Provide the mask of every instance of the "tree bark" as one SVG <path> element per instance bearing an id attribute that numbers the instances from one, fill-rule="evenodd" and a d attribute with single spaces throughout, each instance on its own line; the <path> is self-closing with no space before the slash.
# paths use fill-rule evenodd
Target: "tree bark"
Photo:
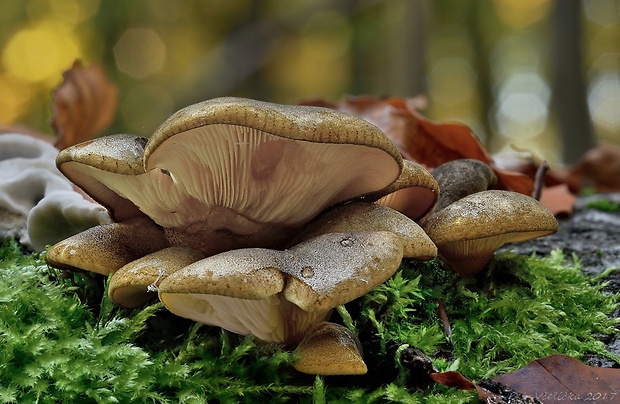
<path id="1" fill-rule="evenodd" d="M 583 64 L 580 46 L 581 42 L 581 1 L 556 0 L 551 17 L 552 35 L 551 50 L 553 79 L 552 83 L 553 95 L 553 104 L 558 122 L 559 136 L 563 149 L 562 157 L 564 164 L 573 164 L 589 149 L 595 144 L 595 137 L 587 101 L 587 91 L 582 69 Z"/>

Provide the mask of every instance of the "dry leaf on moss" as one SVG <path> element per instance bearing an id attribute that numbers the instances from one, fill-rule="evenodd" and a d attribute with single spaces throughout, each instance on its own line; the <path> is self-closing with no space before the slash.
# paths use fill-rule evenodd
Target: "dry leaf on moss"
<path id="1" fill-rule="evenodd" d="M 498 177 L 498 187 L 511 190 L 525 194 L 531 194 L 533 186 L 533 180 L 522 173 L 499 169 L 494 166 L 492 158 L 478 139 L 466 125 L 452 123 L 437 123 L 429 120 L 416 111 L 411 101 L 403 98 L 392 98 L 378 99 L 370 97 L 348 97 L 334 104 L 319 100 L 303 102 L 304 104 L 328 107 L 356 115 L 368 121 L 377 126 L 390 137 L 400 150 L 404 158 L 412 160 L 431 168 L 452 160 L 463 158 L 477 159 L 490 165 Z"/>
<path id="2" fill-rule="evenodd" d="M 85 67 L 77 60 L 71 68 L 63 73 L 63 82 L 53 91 L 52 102 L 53 115 L 51 123 L 56 136 L 55 147 L 62 149 L 93 138 L 110 124 L 116 112 L 118 97 L 117 87 L 108 82 L 104 69 L 95 65 Z"/>

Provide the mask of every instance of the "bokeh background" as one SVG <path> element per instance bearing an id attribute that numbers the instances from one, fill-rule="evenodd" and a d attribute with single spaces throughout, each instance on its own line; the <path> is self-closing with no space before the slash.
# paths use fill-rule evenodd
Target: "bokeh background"
<path id="1" fill-rule="evenodd" d="M 620 143 L 620 0 L 132 0 L 0 0 L 0 124 L 20 123 L 50 134 L 50 93 L 75 59 L 103 65 L 120 90 L 119 112 L 109 132 L 148 136 L 162 121 L 179 108 L 214 96 L 235 95 L 288 104 L 315 97 L 335 101 L 346 95 L 425 97 L 424 115 L 439 121 L 460 121 L 470 126 L 493 154 L 508 150 L 527 150 L 553 163 L 572 163 L 595 142 Z"/>

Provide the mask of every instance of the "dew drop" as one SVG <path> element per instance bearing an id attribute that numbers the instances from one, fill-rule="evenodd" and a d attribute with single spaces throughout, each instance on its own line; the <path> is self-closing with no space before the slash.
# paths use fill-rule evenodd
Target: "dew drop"
<path id="1" fill-rule="evenodd" d="M 312 278 L 314 275 L 314 271 L 312 267 L 304 267 L 301 271 L 301 276 L 304 278 Z"/>
<path id="2" fill-rule="evenodd" d="M 340 239 L 340 244 L 344 247 L 352 247 L 355 241 L 352 237 L 346 237 L 341 240 Z"/>

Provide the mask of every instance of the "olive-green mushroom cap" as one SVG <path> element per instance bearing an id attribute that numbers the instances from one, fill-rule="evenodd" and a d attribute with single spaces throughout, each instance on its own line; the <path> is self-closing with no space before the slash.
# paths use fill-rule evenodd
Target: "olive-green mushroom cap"
<path id="1" fill-rule="evenodd" d="M 46 260 L 49 265 L 60 268 L 80 269 L 105 275 L 112 273 L 128 263 L 146 255 L 170 246 L 161 228 L 145 217 L 138 217 L 124 222 L 107 224 L 93 227 L 57 243 L 50 248 L 46 255 Z"/>

